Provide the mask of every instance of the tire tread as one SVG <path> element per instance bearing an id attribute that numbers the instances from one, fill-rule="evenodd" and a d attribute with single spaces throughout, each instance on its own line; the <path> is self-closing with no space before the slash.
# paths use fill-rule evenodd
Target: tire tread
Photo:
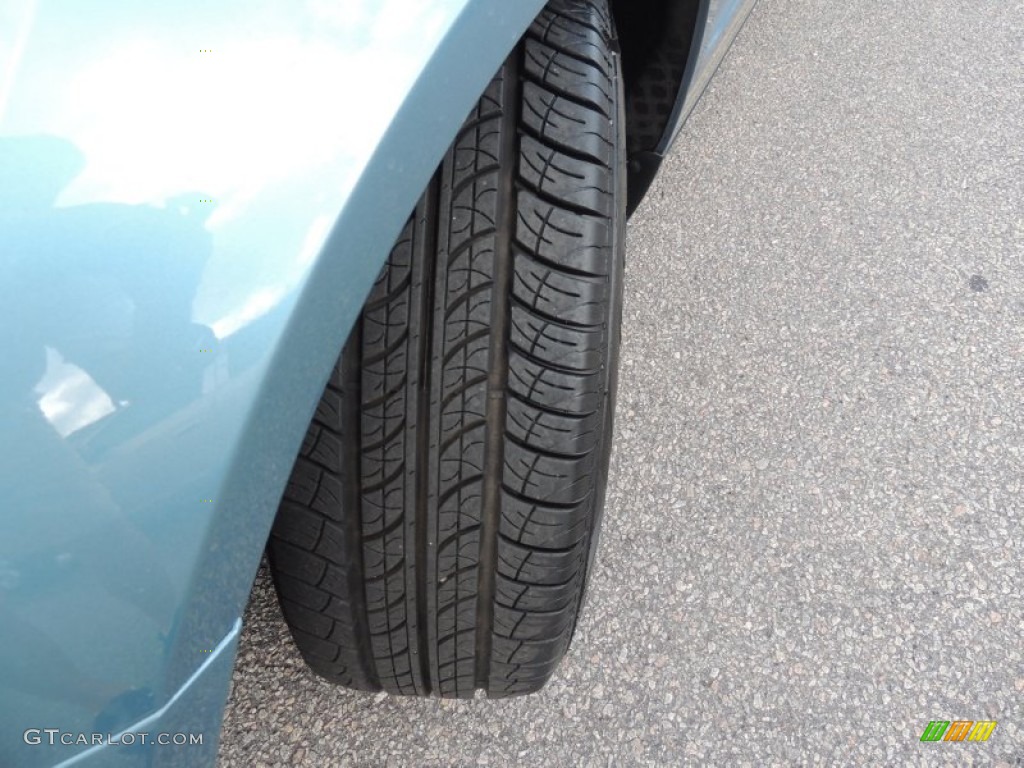
<path id="1" fill-rule="evenodd" d="M 605 1 L 552 0 L 490 83 L 466 120 L 394 246 L 325 390 L 297 458 L 268 546 L 279 600 L 299 649 L 316 673 L 356 689 L 465 698 L 481 687 L 492 697 L 529 693 L 543 686 L 568 648 L 579 615 L 599 524 L 608 462 L 621 299 L 621 229 L 624 219 L 622 101 L 617 46 Z"/>

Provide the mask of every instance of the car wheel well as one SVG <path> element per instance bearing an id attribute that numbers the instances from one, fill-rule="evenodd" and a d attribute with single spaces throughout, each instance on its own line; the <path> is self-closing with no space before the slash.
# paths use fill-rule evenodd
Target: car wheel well
<path id="1" fill-rule="evenodd" d="M 706 0 L 612 0 L 611 9 L 620 41 L 625 90 L 627 152 L 629 160 L 629 180 L 628 209 L 634 210 L 654 176 L 660 157 L 654 154 L 671 123 L 678 96 L 685 77 L 691 50 Z"/>

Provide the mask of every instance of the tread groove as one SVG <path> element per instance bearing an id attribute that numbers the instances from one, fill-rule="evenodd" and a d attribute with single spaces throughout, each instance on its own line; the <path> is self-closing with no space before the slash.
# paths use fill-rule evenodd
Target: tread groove
<path id="1" fill-rule="evenodd" d="M 475 678 L 476 686 L 486 690 L 490 681 L 495 591 L 495 565 L 497 557 L 497 534 L 500 527 L 501 507 L 500 481 L 504 459 L 508 349 L 511 322 L 509 298 L 513 265 L 512 234 L 515 226 L 516 172 L 518 149 L 518 136 L 514 128 L 518 120 L 517 107 L 521 101 L 521 85 L 517 80 L 520 68 L 521 49 L 517 49 L 509 58 L 502 74 L 502 95 L 506 126 L 500 149 L 503 166 L 499 177 L 497 209 L 504 218 L 501 228 L 506 236 L 494 240 L 494 291 L 492 297 L 490 367 L 488 379 L 484 461 L 485 471 L 481 525 L 477 597 L 476 667 Z"/>
<path id="2" fill-rule="evenodd" d="M 423 271 L 420 326 L 422 339 L 419 354 L 420 373 L 417 412 L 420 420 L 416 427 L 417 453 L 417 488 L 415 512 L 416 568 L 415 608 L 417 616 L 417 644 L 422 685 L 427 696 L 431 692 L 429 618 L 427 591 L 432 582 L 428 582 L 429 560 L 429 528 L 431 518 L 429 507 L 430 430 L 431 356 L 436 259 L 432 258 L 438 239 L 439 218 L 436 213 L 439 177 L 435 176 L 428 188 L 425 198 L 424 209 L 425 228 L 431 235 L 424 245 L 421 261 Z"/>

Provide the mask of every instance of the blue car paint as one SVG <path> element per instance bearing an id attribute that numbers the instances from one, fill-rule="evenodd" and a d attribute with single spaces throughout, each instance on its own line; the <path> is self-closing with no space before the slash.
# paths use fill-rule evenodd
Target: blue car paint
<path id="1" fill-rule="evenodd" d="M 290 467 L 327 375 L 390 246 L 460 121 L 542 4 L 542 0 L 350 0 L 184 2 L 168 6 L 62 0 L 9 0 L 0 14 L 0 331 L 0 765 L 200 765 L 212 763 L 244 605 Z M 22 733 L 29 728 L 59 728 L 62 733 L 191 732 L 205 737 L 201 746 L 27 744 Z"/>
<path id="2" fill-rule="evenodd" d="M 735 37 L 750 14 L 756 0 L 701 0 L 697 18 L 700 31 L 696 46 L 692 47 L 687 65 L 669 124 L 660 142 L 654 153 L 663 157 L 674 143 L 685 121 L 694 108 Z"/>
<path id="3" fill-rule="evenodd" d="M 17 70 L 2 107 L 0 263 L 6 290 L 0 325 L 3 364 L 0 580 L 0 764 L 24 766 L 53 764 L 83 750 L 81 745 L 25 745 L 23 729 L 57 727 L 66 732 L 117 732 L 144 719 L 178 694 L 212 652 L 233 637 L 288 470 L 327 373 L 401 223 L 470 105 L 542 4 L 481 0 L 426 3 L 370 3 L 333 18 L 330 3 L 309 3 L 300 14 L 292 2 L 198 4 L 167 10 L 45 2 L 24 5 Z M 192 753 L 189 762 L 213 759 L 220 708 L 203 724 L 204 748 L 109 749 L 119 761 Z M 221 673 L 213 696 L 223 701 L 227 680 Z"/>

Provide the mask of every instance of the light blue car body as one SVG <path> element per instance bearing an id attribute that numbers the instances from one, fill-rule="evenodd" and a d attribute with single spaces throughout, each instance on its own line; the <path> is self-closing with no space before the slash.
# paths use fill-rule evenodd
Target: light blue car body
<path id="1" fill-rule="evenodd" d="M 85 766 L 212 765 L 244 607 L 291 464 L 333 363 L 398 232 L 455 131 L 488 80 L 543 5 L 542 0 L 235 0 L 165 3 L 53 0 L 4 0 L 0 16 L 0 766 L 81 765 Z M 752 0 L 714 0 L 700 9 L 700 57 L 693 56 L 662 151 L 667 148 L 749 8 Z M 157 745 L 160 734 L 184 734 L 203 743 Z"/>

